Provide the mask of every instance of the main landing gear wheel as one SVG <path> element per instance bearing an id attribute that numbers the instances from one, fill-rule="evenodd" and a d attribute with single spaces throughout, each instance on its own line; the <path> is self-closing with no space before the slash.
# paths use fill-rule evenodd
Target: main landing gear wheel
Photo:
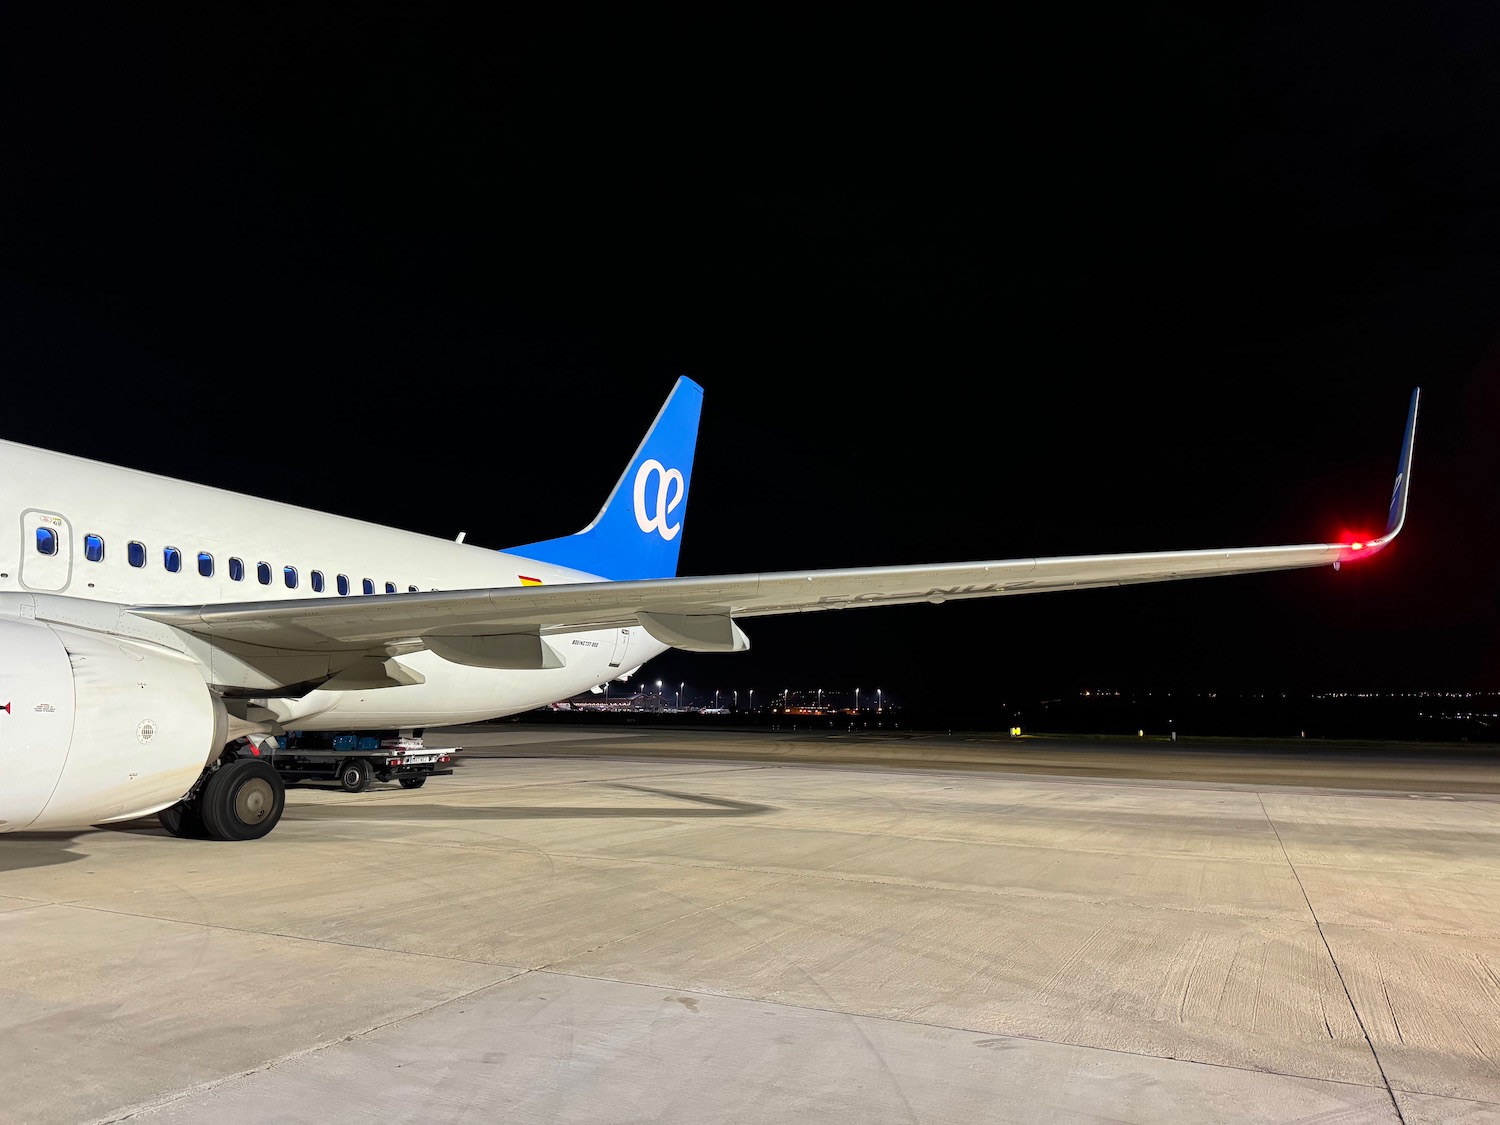
<path id="1" fill-rule="evenodd" d="M 410 776 L 400 778 L 399 782 L 402 787 L 408 789 L 416 789 L 421 787 L 425 784 L 426 776 Z"/>
<path id="2" fill-rule="evenodd" d="M 368 762 L 362 759 L 350 759 L 342 765 L 339 775 L 340 784 L 346 792 L 355 793 L 361 792 L 367 789 L 371 783 L 372 771 Z"/>
<path id="3" fill-rule="evenodd" d="M 204 786 L 198 802 L 207 832 L 212 838 L 222 840 L 245 840 L 261 838 L 270 832 L 282 815 L 285 803 L 283 783 L 277 769 L 259 758 L 245 758 L 226 763 L 211 775 Z"/>
<path id="4" fill-rule="evenodd" d="M 180 801 L 158 812 L 158 819 L 163 828 L 173 837 L 183 838 L 203 839 L 209 837 L 198 806 L 194 803 Z"/>

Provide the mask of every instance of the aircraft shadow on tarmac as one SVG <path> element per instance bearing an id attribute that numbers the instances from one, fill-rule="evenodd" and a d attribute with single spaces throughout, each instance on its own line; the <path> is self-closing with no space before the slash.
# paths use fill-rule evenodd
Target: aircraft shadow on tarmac
<path id="1" fill-rule="evenodd" d="M 686 807 L 678 805 L 645 807 L 537 806 L 455 806 L 427 801 L 357 802 L 321 806 L 288 805 L 284 818 L 286 822 L 325 820 L 390 822 L 395 821 L 486 821 L 527 819 L 608 818 L 718 818 L 760 816 L 777 810 L 775 806 L 624 784 L 612 784 L 609 788 L 624 789 L 689 803 Z M 40 854 L 33 850 L 7 850 L 0 845 L 0 871 L 67 862 L 84 856 L 60 851 Z M 170 837 L 154 815 L 118 824 L 100 825 L 98 829 L 136 835 Z M 60 846 L 72 842 L 78 833 L 17 833 L 4 838 L 10 840 L 56 840 Z M 186 842 L 200 847 L 205 842 L 194 840 Z"/>
<path id="2" fill-rule="evenodd" d="M 285 815 L 289 822 L 305 820 L 475 820 L 605 818 L 717 818 L 759 816 L 775 811 L 775 806 L 632 785 L 614 784 L 608 788 L 627 790 L 689 803 L 685 805 L 629 806 L 552 806 L 542 805 L 458 806 L 426 802 L 355 802 L 343 805 L 289 806 Z"/>
<path id="3" fill-rule="evenodd" d="M 79 837 L 88 830 L 57 831 L 12 832 L 0 838 L 0 873 L 62 864 L 86 858 L 85 853 L 74 849 Z"/>

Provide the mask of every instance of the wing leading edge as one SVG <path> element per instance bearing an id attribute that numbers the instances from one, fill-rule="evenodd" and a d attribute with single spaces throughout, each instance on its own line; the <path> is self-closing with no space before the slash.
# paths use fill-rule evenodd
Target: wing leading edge
<path id="1" fill-rule="evenodd" d="M 1379 538 L 1362 542 L 1003 560 L 982 562 L 509 587 L 479 590 L 171 607 L 136 607 L 134 613 L 202 637 L 296 651 L 406 650 L 441 645 L 443 638 L 562 633 L 602 628 L 641 627 L 661 642 L 692 651 L 726 651 L 746 647 L 734 619 L 885 605 L 931 603 L 1335 565 L 1377 553 L 1397 537 L 1405 521 L 1420 389 L 1412 393 L 1386 528 Z"/>

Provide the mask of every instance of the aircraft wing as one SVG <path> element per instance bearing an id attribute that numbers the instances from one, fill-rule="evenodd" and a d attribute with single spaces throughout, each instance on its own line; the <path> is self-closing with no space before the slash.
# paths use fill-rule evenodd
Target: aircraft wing
<path id="1" fill-rule="evenodd" d="M 1376 554 L 1399 534 L 1406 512 L 1419 390 L 1413 393 L 1384 535 L 1370 541 L 1169 552 L 1016 559 L 980 562 L 659 579 L 189 606 L 134 607 L 134 613 L 207 638 L 301 652 L 434 650 L 452 654 L 455 644 L 472 647 L 477 639 L 549 635 L 606 628 L 641 628 L 664 643 L 692 651 L 731 651 L 748 646 L 733 622 L 740 618 L 888 605 L 930 603 L 1334 565 Z"/>
<path id="2" fill-rule="evenodd" d="M 639 627 L 680 648 L 715 650 L 722 646 L 687 643 L 694 623 L 712 632 L 712 623 L 740 618 L 875 606 L 958 600 L 1327 565 L 1371 553 L 1383 545 L 1377 540 L 1358 550 L 1348 543 L 1188 552 L 1022 559 L 979 563 L 792 572 L 372 596 L 179 607 L 137 607 L 133 612 L 194 634 L 286 650 L 313 651 L 365 650 L 391 644 L 406 649 L 425 647 L 424 638 L 516 634 L 551 634 L 616 627 Z"/>

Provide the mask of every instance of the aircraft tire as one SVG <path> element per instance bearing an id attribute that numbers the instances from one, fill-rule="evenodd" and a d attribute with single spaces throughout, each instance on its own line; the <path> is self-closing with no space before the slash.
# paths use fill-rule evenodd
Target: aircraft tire
<path id="1" fill-rule="evenodd" d="M 157 815 L 161 825 L 171 836 L 179 838 L 204 839 L 209 836 L 197 804 L 180 801 L 175 804 L 159 811 Z"/>
<path id="2" fill-rule="evenodd" d="M 425 784 L 426 776 L 422 775 L 417 776 L 403 777 L 399 779 L 400 784 L 403 788 L 410 789 L 416 789 L 421 787 Z"/>
<path id="3" fill-rule="evenodd" d="M 366 791 L 371 783 L 372 771 L 368 762 L 362 759 L 349 759 L 344 762 L 339 771 L 339 780 L 342 787 L 346 792 L 355 793 Z"/>
<path id="4" fill-rule="evenodd" d="M 210 838 L 228 841 L 258 839 L 269 833 L 279 821 L 285 806 L 284 786 L 278 771 L 268 763 L 255 757 L 232 761 L 222 766 L 205 783 L 199 802 L 205 827 Z"/>

